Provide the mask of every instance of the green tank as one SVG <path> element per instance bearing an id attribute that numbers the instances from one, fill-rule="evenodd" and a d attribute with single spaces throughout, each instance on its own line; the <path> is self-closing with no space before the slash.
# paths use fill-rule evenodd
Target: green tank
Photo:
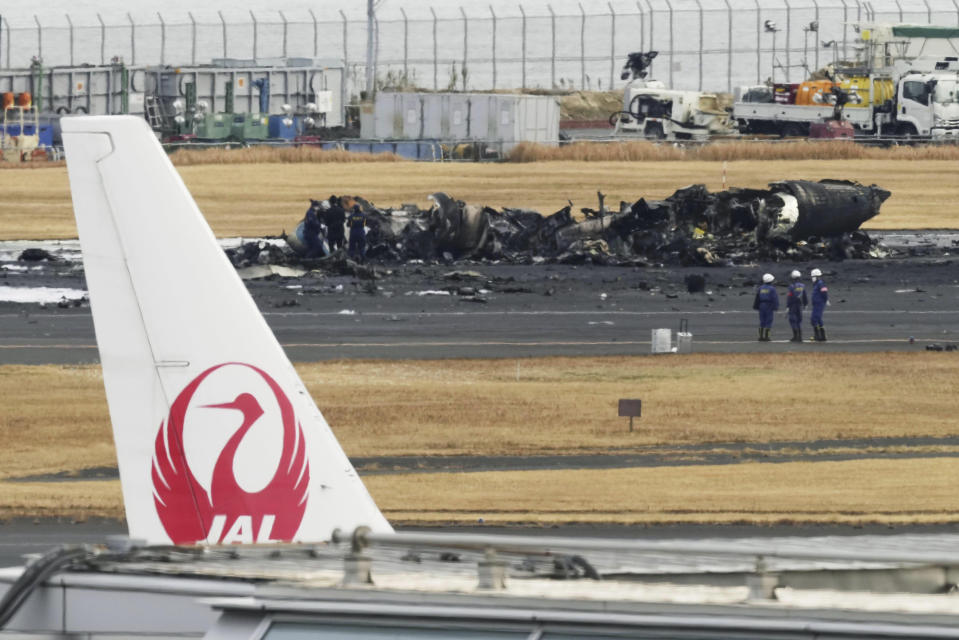
<path id="1" fill-rule="evenodd" d="M 267 114 L 255 113 L 235 113 L 233 117 L 231 136 L 234 139 L 242 141 L 247 140 L 263 140 L 269 138 L 269 119 Z"/>
<path id="2" fill-rule="evenodd" d="M 197 138 L 208 140 L 225 140 L 231 136 L 234 116 L 232 113 L 219 113 L 215 114 L 207 114 L 201 119 L 196 119 L 195 124 L 195 131 Z"/>

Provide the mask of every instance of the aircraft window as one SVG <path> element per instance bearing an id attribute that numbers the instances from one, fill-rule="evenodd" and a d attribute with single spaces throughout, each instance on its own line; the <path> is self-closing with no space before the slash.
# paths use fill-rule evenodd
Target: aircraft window
<path id="1" fill-rule="evenodd" d="M 498 640 L 526 640 L 530 632 L 484 630 L 421 628 L 381 627 L 354 625 L 333 625 L 318 621 L 313 623 L 301 622 L 274 622 L 264 636 L 262 640 L 331 640 L 335 639 L 354 640 Z"/>

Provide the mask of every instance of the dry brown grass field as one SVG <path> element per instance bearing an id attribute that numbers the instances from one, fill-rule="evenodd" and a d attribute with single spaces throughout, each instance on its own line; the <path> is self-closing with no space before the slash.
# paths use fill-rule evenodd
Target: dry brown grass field
<path id="1" fill-rule="evenodd" d="M 305 211 L 309 198 L 327 197 L 330 193 L 361 195 L 381 206 L 397 206 L 407 202 L 427 206 L 427 194 L 444 190 L 457 198 L 494 207 L 527 207 L 549 214 L 572 200 L 576 206 L 595 206 L 597 189 L 608 195 L 607 203 L 664 197 L 686 184 L 704 183 L 713 190 L 721 187 L 722 161 L 682 161 L 555 161 L 528 163 L 477 164 L 473 163 L 358 162 L 237 164 L 209 164 L 182 166 L 179 170 L 218 237 L 274 235 L 293 228 Z M 871 228 L 959 228 L 959 186 L 955 160 L 864 159 L 860 160 L 737 160 L 728 163 L 728 183 L 733 186 L 762 187 L 775 180 L 837 178 L 877 184 L 893 192 L 878 217 L 866 224 Z M 52 167 L 25 171 L 0 171 L 0 239 L 41 239 L 77 237 L 65 167 Z"/>
<path id="2" fill-rule="evenodd" d="M 953 392 L 959 382 L 959 361 L 924 352 L 909 354 L 694 355 L 673 357 L 524 359 L 516 360 L 350 361 L 297 365 L 298 371 L 350 456 L 410 455 L 555 454 L 626 452 L 657 444 L 800 441 L 901 436 L 956 436 Z M 959 499 L 953 490 L 959 475 L 954 459 L 903 459 L 682 467 L 604 471 L 567 471 L 369 476 L 369 487 L 391 517 L 404 521 L 463 521 L 483 517 L 491 521 L 757 521 L 809 520 L 876 521 L 945 521 L 959 518 Z M 119 489 L 115 482 L 21 483 L 4 479 L 116 464 L 98 367 L 2 366 L 0 374 L 0 515 L 119 515 Z M 617 398 L 642 396 L 645 412 L 633 434 L 616 414 Z M 947 452 L 948 448 L 899 447 L 896 453 Z M 363 405 L 355 406 L 356 388 L 365 388 Z M 695 403 L 688 396 L 691 388 L 698 389 Z M 815 389 L 798 381 L 817 380 Z"/>
<path id="3" fill-rule="evenodd" d="M 388 519 L 397 524 L 474 524 L 480 519 L 489 524 L 621 523 L 625 524 L 728 523 L 773 524 L 801 523 L 892 524 L 946 523 L 959 521 L 959 500 L 954 489 L 959 476 L 954 458 L 768 464 L 756 463 L 702 467 L 661 467 L 646 469 L 577 470 L 381 475 L 369 475 L 363 480 Z M 91 481 L 40 483 L 0 482 L 0 517 L 124 517 L 119 481 Z"/>

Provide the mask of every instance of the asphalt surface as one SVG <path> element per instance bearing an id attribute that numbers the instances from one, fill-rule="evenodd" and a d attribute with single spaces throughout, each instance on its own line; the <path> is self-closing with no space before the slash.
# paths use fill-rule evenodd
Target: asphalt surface
<path id="1" fill-rule="evenodd" d="M 927 345 L 959 341 L 959 273 L 947 249 L 912 257 L 849 261 L 819 265 L 791 263 L 699 268 L 481 264 L 373 265 L 379 275 L 375 281 L 314 272 L 301 277 L 247 280 L 248 288 L 292 361 L 362 358 L 389 359 L 424 358 L 515 358 L 541 356 L 649 355 L 652 328 L 677 329 L 681 320 L 688 320 L 695 352 L 738 353 L 804 351 L 846 352 L 923 350 Z M 90 308 L 0 302 L 0 362 L 8 364 L 73 364 L 98 362 Z M 823 269 L 832 301 L 824 316 L 829 340 L 826 344 L 793 344 L 784 309 L 777 315 L 770 344 L 756 342 L 757 314 L 751 309 L 755 287 L 765 271 L 775 274 L 783 297 L 790 270 L 797 268 L 807 274 L 815 265 Z M 41 270 L 22 272 L 0 271 L 0 285 L 86 288 L 81 268 L 72 263 L 41 264 Z M 684 280 L 691 275 L 705 275 L 705 292 L 689 293 Z M 477 276 L 448 276 L 457 271 L 474 272 Z M 807 310 L 804 332 L 809 337 Z"/>
<path id="2" fill-rule="evenodd" d="M 692 524 L 648 526 L 638 525 L 585 525 L 568 525 L 516 527 L 484 526 L 398 527 L 397 531 L 451 531 L 467 533 L 518 534 L 533 536 L 554 536 L 662 540 L 732 539 L 741 538 L 813 538 L 823 536 L 834 536 L 848 539 L 851 545 L 860 537 L 887 536 L 923 535 L 948 537 L 957 533 L 956 525 L 905 525 L 901 526 L 873 525 L 860 526 L 840 525 L 780 525 L 770 526 L 732 525 L 700 525 Z M 0 567 L 22 566 L 27 554 L 41 554 L 62 545 L 105 544 L 109 536 L 127 536 L 126 522 L 116 520 L 94 519 L 81 521 L 46 519 L 16 519 L 0 523 Z"/>
<path id="3" fill-rule="evenodd" d="M 302 277 L 247 281 L 248 288 L 292 361 L 362 358 L 516 358 L 536 356 L 648 355 L 652 328 L 677 328 L 682 319 L 688 320 L 695 352 L 738 353 L 811 351 L 832 352 L 922 351 L 931 344 L 946 345 L 959 341 L 959 273 L 951 255 L 956 234 L 886 234 L 902 250 L 900 257 L 821 264 L 759 264 L 700 268 L 482 264 L 374 265 L 378 275 L 374 282 L 349 276 L 312 273 Z M 0 302 L 0 364 L 96 364 L 98 357 L 89 306 Z M 797 267 L 806 274 L 815 266 L 824 270 L 832 301 L 824 317 L 830 340 L 824 344 L 791 344 L 784 311 L 777 315 L 772 344 L 754 341 L 757 315 L 751 309 L 754 292 L 763 272 L 775 273 L 783 295 L 789 271 Z M 770 527 L 681 525 L 676 527 L 586 526 L 523 529 L 526 533 L 672 538 L 714 536 L 839 535 L 954 532 L 955 526 L 909 527 L 840 527 L 834 526 Z M 47 519 L 0 523 L 0 566 L 20 564 L 23 553 L 39 553 L 59 544 L 101 542 L 109 535 L 125 533 L 125 524 L 114 521 L 73 522 Z M 0 286 L 86 288 L 77 252 L 64 251 L 57 262 L 23 265 L 0 242 Z M 405 460 L 356 460 L 365 473 L 462 470 L 462 460 L 441 458 L 409 469 Z M 643 455 L 606 456 L 606 467 L 686 464 L 684 456 L 704 454 L 672 448 Z M 506 458 L 473 461 L 472 468 L 553 468 L 562 463 L 577 468 L 597 463 L 595 459 L 558 461 L 547 455 L 542 460 Z M 689 293 L 684 280 L 691 275 L 705 275 L 705 292 Z M 771 461 L 791 460 L 790 452 L 758 451 L 749 454 Z M 709 464 L 723 464 L 722 456 L 743 460 L 741 451 L 706 459 Z M 115 475 L 113 468 L 90 471 L 106 479 Z M 480 276 L 448 276 L 453 271 L 473 271 Z M 929 357 L 959 357 L 959 352 L 942 352 Z M 420 294 L 442 290 L 450 295 Z M 866 447 L 890 443 L 860 443 Z"/>

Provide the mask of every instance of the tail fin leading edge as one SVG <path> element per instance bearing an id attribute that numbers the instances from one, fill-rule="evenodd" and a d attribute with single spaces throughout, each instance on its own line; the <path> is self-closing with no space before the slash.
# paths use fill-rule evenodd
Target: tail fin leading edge
<path id="1" fill-rule="evenodd" d="M 333 529 L 366 525 L 379 532 L 392 530 L 373 501 L 214 236 L 187 189 L 146 122 L 134 116 L 64 117 L 62 127 L 67 164 L 117 453 L 130 536 L 154 543 L 235 543 L 292 540 L 314 542 L 328 539 Z"/>

